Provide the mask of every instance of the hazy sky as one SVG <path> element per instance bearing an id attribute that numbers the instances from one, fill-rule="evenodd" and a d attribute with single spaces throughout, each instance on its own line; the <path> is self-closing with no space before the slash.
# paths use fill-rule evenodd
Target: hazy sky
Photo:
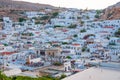
<path id="1" fill-rule="evenodd" d="M 120 2 L 120 0 L 18 0 L 21 1 L 25 1 L 37 3 L 49 4 L 55 6 L 60 7 L 58 6 L 63 7 L 72 8 L 85 9 L 85 8 L 92 9 L 103 9 L 118 2 Z"/>

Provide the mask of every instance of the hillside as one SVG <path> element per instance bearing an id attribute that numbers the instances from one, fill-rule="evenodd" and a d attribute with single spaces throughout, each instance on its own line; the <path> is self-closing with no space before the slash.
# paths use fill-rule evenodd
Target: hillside
<path id="1" fill-rule="evenodd" d="M 38 11 L 43 10 L 48 8 L 53 9 L 57 8 L 50 5 L 44 4 L 33 3 L 21 1 L 6 0 L 0 0 L 0 19 L 2 19 L 2 17 L 6 16 L 10 17 L 13 21 L 17 21 L 19 18 L 24 17 L 24 18 L 26 17 L 20 14 L 23 13 L 25 11 Z"/>
<path id="2" fill-rule="evenodd" d="M 102 14 L 101 19 L 105 19 L 109 20 L 116 19 L 120 19 L 120 2 L 117 3 L 117 4 L 110 6 L 104 10 L 103 15 Z"/>
<path id="3" fill-rule="evenodd" d="M 6 0 L 0 0 L 0 10 L 7 10 L 11 9 L 14 10 L 38 10 L 48 8 L 55 8 L 53 6 L 45 4 L 32 3 L 28 2 L 20 1 Z"/>

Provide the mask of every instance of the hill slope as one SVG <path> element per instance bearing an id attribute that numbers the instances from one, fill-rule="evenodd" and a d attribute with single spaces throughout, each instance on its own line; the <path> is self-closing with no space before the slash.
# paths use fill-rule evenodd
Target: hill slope
<path id="1" fill-rule="evenodd" d="M 117 4 L 110 6 L 104 10 L 104 12 L 102 16 L 101 15 L 101 19 L 105 19 L 109 20 L 114 19 L 120 19 L 120 2 L 117 3 Z"/>
<path id="2" fill-rule="evenodd" d="M 6 0 L 0 0 L 0 9 L 3 10 L 3 9 L 6 10 L 12 9 L 15 10 L 38 10 L 48 8 L 54 8 L 54 7 L 50 5 L 44 4 L 33 3 L 20 1 Z"/>
<path id="3" fill-rule="evenodd" d="M 38 11 L 43 10 L 47 8 L 51 9 L 55 9 L 57 8 L 50 5 L 44 4 L 33 3 L 21 1 L 6 0 L 0 0 L 0 19 L 3 19 L 1 18 L 5 16 L 6 18 L 6 16 L 11 18 L 13 21 L 17 21 L 19 18 L 24 17 L 25 19 L 25 16 L 23 15 L 20 14 L 23 13 L 25 11 Z"/>

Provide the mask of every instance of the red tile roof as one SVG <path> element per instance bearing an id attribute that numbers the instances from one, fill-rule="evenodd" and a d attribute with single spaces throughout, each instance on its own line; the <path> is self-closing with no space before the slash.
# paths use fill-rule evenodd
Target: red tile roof
<path id="1" fill-rule="evenodd" d="M 74 46 L 80 46 L 80 44 L 71 44 Z"/>
<path id="2" fill-rule="evenodd" d="M 16 53 L 14 52 L 2 52 L 1 55 L 10 55 Z"/>
<path id="3" fill-rule="evenodd" d="M 106 26 L 103 28 L 115 28 L 112 26 Z"/>

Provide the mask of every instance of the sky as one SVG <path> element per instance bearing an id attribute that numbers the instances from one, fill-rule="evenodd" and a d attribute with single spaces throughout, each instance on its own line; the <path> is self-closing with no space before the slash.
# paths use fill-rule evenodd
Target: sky
<path id="1" fill-rule="evenodd" d="M 83 9 L 87 9 L 85 8 L 92 9 L 103 9 L 107 7 L 117 3 L 118 2 L 120 2 L 120 0 L 18 0 L 20 1 L 24 1 L 36 3 L 48 4 L 58 7 L 74 8 Z"/>

